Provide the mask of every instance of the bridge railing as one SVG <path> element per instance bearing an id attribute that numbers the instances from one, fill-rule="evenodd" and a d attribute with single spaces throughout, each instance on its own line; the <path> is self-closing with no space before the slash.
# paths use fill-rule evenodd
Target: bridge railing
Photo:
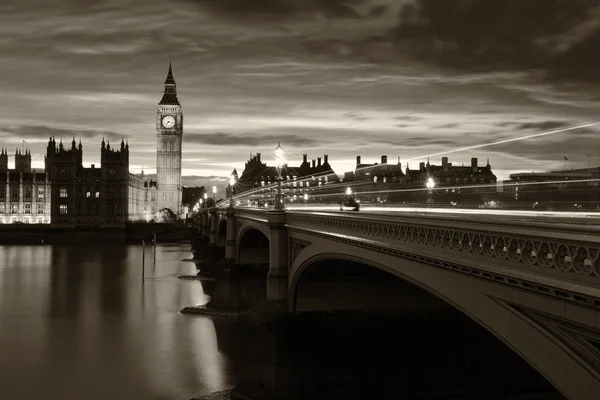
<path id="1" fill-rule="evenodd" d="M 356 245 L 368 247 L 378 246 L 389 249 L 417 249 L 422 255 L 442 259 L 452 254 L 487 259 L 490 263 L 511 267 L 529 267 L 528 271 L 564 273 L 570 278 L 600 288 L 600 227 L 596 225 L 574 225 L 545 221 L 541 222 L 510 220 L 480 216 L 466 220 L 465 216 L 403 216 L 372 214 L 346 214 L 322 212 L 288 211 L 286 221 L 289 229 L 335 236 L 339 239 L 352 241 Z"/>
<path id="2" fill-rule="evenodd" d="M 267 222 L 267 209 L 256 209 L 238 208 L 234 210 L 236 218 L 252 220 L 263 223 Z"/>

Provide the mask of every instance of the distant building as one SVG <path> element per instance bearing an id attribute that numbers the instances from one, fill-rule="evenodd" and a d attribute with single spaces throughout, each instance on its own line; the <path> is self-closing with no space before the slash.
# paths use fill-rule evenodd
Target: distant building
<path id="1" fill-rule="evenodd" d="M 432 165 L 429 161 L 420 163 L 418 169 L 410 169 L 407 162 L 404 172 L 399 157 L 397 163 L 388 163 L 387 155 L 382 155 L 380 163 L 367 164 L 361 162 L 361 156 L 357 156 L 355 171 L 345 173 L 344 183 L 348 183 L 358 198 L 364 202 L 385 202 L 392 201 L 397 202 L 420 203 L 425 201 L 444 202 L 481 202 L 483 198 L 482 194 L 495 193 L 496 189 L 497 178 L 492 172 L 489 162 L 484 166 L 479 166 L 476 158 L 471 158 L 471 166 L 457 166 L 449 163 L 447 157 L 442 157 L 442 165 Z M 426 186 L 429 179 L 433 181 L 434 187 L 428 190 Z"/>
<path id="2" fill-rule="evenodd" d="M 381 155 L 381 163 L 367 164 L 361 163 L 361 156 L 356 156 L 356 164 L 355 171 L 349 175 L 345 175 L 349 178 L 348 180 L 356 183 L 361 182 L 384 183 L 401 182 L 404 177 L 399 157 L 397 164 L 388 164 L 388 159 L 386 155 Z"/>
<path id="3" fill-rule="evenodd" d="M 50 183 L 48 174 L 31 169 L 31 155 L 29 150 L 15 150 L 15 169 L 8 169 L 8 152 L 3 148 L 0 153 L 0 223 L 50 223 Z"/>
<path id="4" fill-rule="evenodd" d="M 302 162 L 298 167 L 292 167 L 287 164 L 283 166 L 281 171 L 282 181 L 282 195 L 286 203 L 302 202 L 306 196 L 312 200 L 326 200 L 329 191 L 323 186 L 339 183 L 339 179 L 332 169 L 328 161 L 328 155 L 314 159 L 309 163 L 305 153 Z M 277 187 L 278 172 L 276 166 L 268 166 L 261 161 L 261 153 L 257 153 L 246 162 L 245 168 L 235 186 L 234 193 L 238 194 L 242 192 L 251 191 L 251 195 L 246 201 L 253 203 L 264 205 L 265 203 L 274 204 Z M 234 169 L 233 173 L 238 173 Z"/>
<path id="5" fill-rule="evenodd" d="M 600 186 L 597 180 L 600 175 L 600 167 L 561 171 L 516 173 L 509 176 L 509 180 L 503 181 L 503 197 L 505 201 L 522 203 L 526 203 L 532 207 L 556 206 L 565 207 L 586 207 L 597 208 L 600 204 Z"/>
<path id="6" fill-rule="evenodd" d="M 85 225 L 122 225 L 129 221 L 144 220 L 144 210 L 150 212 L 156 208 L 153 201 L 155 189 L 149 182 L 145 184 L 144 179 L 129 173 L 129 145 L 122 141 L 118 150 L 113 148 L 103 140 L 101 144 L 101 165 L 97 168 L 93 163 L 91 168 L 83 168 L 83 150 L 81 141 L 77 147 L 74 138 L 69 149 L 65 148 L 61 141 L 57 144 L 54 138 L 50 138 L 45 159 L 46 171 L 49 176 L 51 189 L 50 202 L 50 215 L 53 224 Z"/>
<path id="7" fill-rule="evenodd" d="M 416 200 L 429 197 L 436 203 L 450 202 L 463 204 L 468 203 L 479 204 L 483 202 L 496 199 L 497 187 L 497 177 L 492 171 L 489 161 L 483 166 L 479 166 L 477 158 L 473 157 L 469 166 L 462 165 L 458 166 L 448 162 L 448 157 L 442 157 L 442 165 L 433 165 L 428 162 L 420 162 L 419 169 L 411 170 L 407 164 L 405 172 L 405 189 L 415 189 L 399 196 Z M 431 177 L 435 186 L 431 189 L 427 189 L 427 183 Z"/>

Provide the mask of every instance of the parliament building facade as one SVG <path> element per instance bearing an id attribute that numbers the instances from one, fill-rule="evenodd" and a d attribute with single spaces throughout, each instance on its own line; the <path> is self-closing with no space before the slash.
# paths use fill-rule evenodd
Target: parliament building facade
<path id="1" fill-rule="evenodd" d="M 29 149 L 16 149 L 14 169 L 8 169 L 8 153 L 5 148 L 0 150 L 0 223 L 34 223 L 70 225 L 121 226 L 130 221 L 150 222 L 161 209 L 168 208 L 179 216 L 181 212 L 181 176 L 183 117 L 181 106 L 178 100 L 171 66 L 170 64 L 163 95 L 156 112 L 157 150 L 157 177 L 155 182 L 142 174 L 136 175 L 129 172 L 129 144 L 123 140 L 116 149 L 103 139 L 100 148 L 101 161 L 100 166 L 83 167 L 83 147 L 81 141 L 77 144 L 74 138 L 69 147 L 53 137 L 49 139 L 44 160 L 45 170 L 39 172 L 31 168 L 31 154 Z"/>

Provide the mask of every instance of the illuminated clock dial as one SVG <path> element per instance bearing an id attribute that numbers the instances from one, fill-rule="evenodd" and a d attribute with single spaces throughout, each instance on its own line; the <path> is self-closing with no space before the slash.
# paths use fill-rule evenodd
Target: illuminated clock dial
<path id="1" fill-rule="evenodd" d="M 169 129 L 174 127 L 175 123 L 175 118 L 172 116 L 169 115 L 162 118 L 162 123 L 163 127 Z"/>

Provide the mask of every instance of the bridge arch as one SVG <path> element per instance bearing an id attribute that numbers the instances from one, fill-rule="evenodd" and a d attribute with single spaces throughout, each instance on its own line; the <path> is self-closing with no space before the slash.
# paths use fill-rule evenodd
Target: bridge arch
<path id="1" fill-rule="evenodd" d="M 255 264 L 268 265 L 269 261 L 269 244 L 270 232 L 267 227 L 259 224 L 243 224 L 239 230 L 236 245 L 236 250 L 237 254 L 236 259 L 236 264 Z"/>
<path id="2" fill-rule="evenodd" d="M 461 312 L 491 333 L 521 357 L 542 375 L 558 390 L 569 399 L 590 399 L 599 394 L 598 377 L 584 363 L 581 359 L 540 325 L 513 306 L 517 298 L 519 307 L 528 307 L 539 310 L 541 301 L 555 301 L 557 308 L 565 308 L 564 302 L 542 298 L 538 295 L 517 293 L 517 289 L 457 273 L 410 259 L 405 259 L 333 240 L 319 238 L 316 242 L 309 245 L 300 251 L 292 262 L 289 273 L 289 308 L 294 312 L 300 311 L 298 294 L 304 273 L 310 271 L 311 265 L 325 260 L 334 259 L 353 261 L 384 271 L 416 286 L 430 293 Z M 547 305 L 542 311 L 547 312 Z"/>
<path id="3" fill-rule="evenodd" d="M 226 243 L 227 237 L 227 220 L 224 218 L 222 218 L 217 221 L 216 242 L 216 244 L 221 247 L 224 247 Z"/>

